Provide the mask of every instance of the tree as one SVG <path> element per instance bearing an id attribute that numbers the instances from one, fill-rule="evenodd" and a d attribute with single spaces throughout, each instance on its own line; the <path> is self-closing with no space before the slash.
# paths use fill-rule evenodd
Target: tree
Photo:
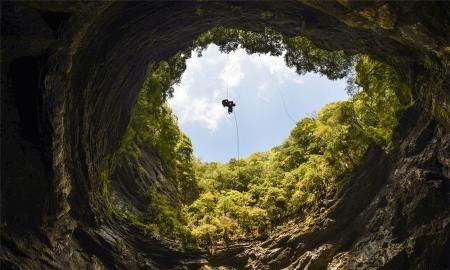
<path id="1" fill-rule="evenodd" d="M 344 176 L 356 168 L 370 144 L 378 144 L 389 152 L 393 131 L 403 110 L 412 104 L 410 89 L 400 81 L 395 72 L 389 67 L 364 56 L 355 57 L 340 51 L 329 51 L 318 48 L 309 40 L 303 37 L 284 37 L 268 28 L 259 33 L 238 29 L 214 28 L 200 36 L 191 47 L 178 53 L 168 60 L 150 65 L 119 152 L 137 157 L 141 154 L 136 148 L 126 147 L 132 143 L 150 148 L 163 161 L 170 176 L 176 179 L 179 194 L 183 205 L 172 205 L 166 196 L 159 194 L 154 187 L 149 192 L 149 220 L 163 233 L 169 234 L 174 230 L 180 235 L 191 235 L 199 245 L 211 249 L 219 241 L 226 243 L 263 236 L 272 228 L 282 224 L 292 217 L 300 222 L 327 193 L 334 192 Z M 296 69 L 297 73 L 318 72 L 330 79 L 340 79 L 350 74 L 352 96 L 349 100 L 331 103 L 323 107 L 316 116 L 300 119 L 283 144 L 263 153 L 255 153 L 244 159 L 232 159 L 227 163 L 212 162 L 203 163 L 195 159 L 190 139 L 178 128 L 177 121 L 165 100 L 173 95 L 173 85 L 179 81 L 193 49 L 200 53 L 211 43 L 217 44 L 222 52 L 229 52 L 241 47 L 249 53 L 267 53 L 278 56 L 283 55 L 288 66 Z"/>

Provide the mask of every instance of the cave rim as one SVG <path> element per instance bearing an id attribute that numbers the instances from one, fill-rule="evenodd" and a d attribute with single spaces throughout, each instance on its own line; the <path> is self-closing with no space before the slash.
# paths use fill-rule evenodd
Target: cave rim
<path id="1" fill-rule="evenodd" d="M 106 145 L 111 145 L 116 149 L 120 139 L 124 132 L 126 125 L 122 123 L 119 127 L 109 122 L 110 128 L 117 130 L 105 141 L 96 144 L 88 139 L 107 132 L 101 126 L 95 130 L 90 130 L 82 127 L 90 126 L 79 122 L 87 115 L 96 115 L 97 120 L 86 118 L 85 120 L 91 123 L 107 123 L 110 116 L 100 112 L 100 119 L 95 108 L 89 108 L 89 103 L 81 108 L 77 108 L 77 105 L 70 105 L 71 102 L 65 106 L 73 107 L 77 113 L 70 113 L 66 116 L 67 120 L 63 125 L 62 129 L 67 131 L 55 135 L 58 137 L 56 146 L 62 150 L 72 148 L 68 153 L 77 153 L 77 156 L 68 156 L 66 160 L 71 160 L 75 164 L 68 171 L 62 166 L 56 166 L 57 175 L 68 175 L 69 181 L 73 183 L 70 194 L 65 194 L 65 198 L 77 196 L 84 197 L 83 201 L 91 206 L 92 197 L 87 199 L 86 195 L 91 190 L 95 190 L 99 188 L 98 180 L 100 170 L 95 168 L 85 163 L 87 161 L 96 163 L 101 167 L 105 167 L 108 162 L 98 156 L 110 156 L 114 150 L 109 149 L 104 149 Z M 70 77 L 66 77 L 66 81 L 69 86 L 68 94 L 71 100 L 80 100 L 81 96 L 74 93 L 82 93 L 87 98 L 92 98 L 92 93 L 94 96 L 93 104 L 98 103 L 100 99 L 108 99 L 108 93 L 106 88 L 111 89 L 117 88 L 117 86 L 111 87 L 105 87 L 94 89 L 89 89 L 88 85 L 80 85 L 77 83 L 72 84 L 71 81 L 83 81 L 78 78 L 87 77 L 90 84 L 103 85 L 101 78 L 105 71 L 101 67 L 92 79 L 91 68 L 96 65 L 90 65 L 90 68 L 82 68 L 82 59 L 89 59 L 91 61 L 103 63 L 98 58 L 105 60 L 105 56 L 93 55 L 91 51 L 104 53 L 110 51 L 107 49 L 99 49 L 98 44 L 94 41 L 103 40 L 98 37 L 91 40 L 88 39 L 79 49 L 74 60 L 64 60 L 68 55 L 60 54 L 53 55 L 51 59 L 56 62 L 69 63 L 58 67 L 50 72 L 48 77 L 55 77 L 69 66 L 70 73 Z M 214 14 L 210 17 L 201 16 L 200 21 L 193 19 L 193 25 L 200 23 L 201 30 L 196 30 L 195 34 L 188 36 L 188 41 L 183 43 L 177 43 L 178 49 L 172 49 L 172 53 L 150 53 L 151 57 L 136 57 L 138 50 L 135 49 L 134 60 L 145 58 L 150 59 L 155 58 L 154 62 L 167 59 L 172 55 L 184 48 L 189 44 L 200 34 L 215 26 L 232 27 L 237 25 L 244 30 L 258 30 L 262 31 L 263 27 L 274 25 L 276 30 L 281 26 L 277 25 L 277 21 L 262 21 L 256 19 L 255 25 L 247 25 L 252 21 L 252 17 L 247 21 L 240 21 L 241 17 L 232 17 L 225 19 L 219 15 L 223 13 L 217 7 L 226 7 L 232 9 L 234 3 L 225 2 L 221 3 L 187 3 L 183 2 L 182 6 L 191 12 L 200 5 L 210 12 L 212 7 L 219 14 Z M 324 49 L 330 49 L 330 44 L 326 45 L 318 40 L 317 34 L 337 31 L 339 27 L 349 30 L 351 34 L 355 34 L 358 39 L 365 35 L 371 36 L 371 31 L 366 29 L 354 29 L 344 24 L 333 17 L 322 14 L 318 11 L 306 5 L 299 3 L 304 6 L 296 6 L 300 12 L 292 17 L 297 17 L 302 18 L 303 22 L 312 23 L 312 28 L 304 30 L 304 36 L 311 40 L 318 47 Z M 167 7 L 173 7 L 173 3 L 182 5 L 178 2 L 170 3 L 161 3 L 143 3 L 133 6 L 129 3 L 115 3 L 106 7 L 104 12 L 109 11 L 113 14 L 122 16 L 114 17 L 113 22 L 105 20 L 107 16 L 100 21 L 87 27 L 86 33 L 114 33 L 112 25 L 117 24 L 117 21 L 122 21 L 131 15 L 126 12 L 134 11 L 130 14 L 141 14 L 147 10 L 143 9 L 137 10 L 137 6 L 150 6 L 155 4 L 157 9 L 161 7 L 167 13 Z M 132 103 L 139 91 L 139 87 L 142 83 L 143 79 L 143 73 L 135 72 L 133 78 L 128 79 L 128 83 L 132 81 L 138 82 L 129 87 L 126 92 L 120 91 L 123 97 L 116 97 L 114 101 L 120 104 L 125 104 L 124 109 L 118 117 L 119 122 L 128 122 L 131 109 L 128 104 Z M 379 60 L 380 56 L 376 49 L 373 51 L 373 46 L 357 48 L 345 42 L 340 44 L 337 42 L 332 46 L 336 45 L 338 49 L 353 51 L 370 55 Z M 399 59 L 406 59 L 415 58 L 414 48 L 407 46 L 387 38 L 387 43 L 393 46 L 397 52 L 403 51 L 397 55 Z M 248 6 L 248 3 L 237 3 L 239 13 L 244 9 L 255 17 L 259 17 L 251 12 L 260 12 L 259 7 Z M 288 12 L 282 8 L 278 7 L 274 7 L 273 3 L 262 3 L 264 8 L 276 10 L 275 17 L 281 13 L 286 12 L 292 15 L 292 11 Z M 398 59 L 390 58 L 383 58 L 383 54 L 381 54 L 381 61 L 389 65 L 393 65 L 397 72 L 399 72 L 398 68 L 395 64 Z M 86 214 L 73 212 L 69 202 L 68 208 L 73 216 L 83 219 Z M 100 146 L 100 148 L 87 152 L 81 148 L 85 145 Z M 313 24 L 318 22 L 310 19 L 315 15 L 326 18 L 316 26 Z M 72 139 L 69 130 L 79 130 L 79 134 Z M 408 78 L 411 69 L 409 67 L 404 74 L 400 73 L 401 77 Z M 63 141 L 74 141 L 73 146 L 65 147 Z M 140 22 L 152 15 L 152 11 L 142 16 Z M 336 41 L 342 42 L 347 38 L 342 31 L 338 33 L 344 35 Z M 414 97 L 420 91 L 416 87 L 412 87 Z M 383 34 L 375 34 L 376 38 L 383 39 Z M 147 62 L 137 61 L 141 66 L 149 63 Z M 111 48 L 111 42 L 106 46 L 114 52 L 114 47 Z M 68 213 L 66 208 L 57 215 Z M 288 0 L 287 4 L 299 4 Z M 68 29 L 69 36 L 74 29 Z M 49 89 L 49 92 L 55 92 L 57 89 Z M 90 74 L 87 76 L 80 75 L 84 73 Z M 123 41 L 123 36 L 117 40 Z M 96 83 L 95 82 L 100 77 L 100 82 Z M 57 126 L 62 126 L 58 123 L 53 123 Z M 312 34 L 305 30 L 312 30 Z M 72 45 L 71 42 L 64 46 Z M 90 217 L 86 219 L 93 221 Z M 228 13 L 234 10 L 227 10 Z M 66 109 L 61 110 L 67 113 Z M 206 26 L 201 24 L 206 22 Z M 122 81 L 122 85 L 127 83 Z M 410 78 L 407 82 L 411 83 Z M 288 25 L 293 22 L 287 22 Z M 289 28 L 287 32 L 293 29 Z M 84 25 L 82 23 L 77 26 Z M 292 32 L 288 33 L 292 36 Z M 320 43 L 318 46 L 316 42 Z"/>
<path id="2" fill-rule="evenodd" d="M 276 92 L 275 88 L 279 91 L 283 92 L 282 87 L 287 87 L 287 85 L 296 79 L 301 79 L 312 75 L 319 78 L 314 78 L 314 83 L 330 82 L 334 84 L 341 82 L 345 84 L 342 89 L 338 89 L 337 85 L 329 85 L 330 89 L 326 89 L 320 88 L 313 91 L 319 93 L 330 90 L 343 93 L 343 97 L 336 97 L 316 106 L 312 110 L 301 112 L 300 117 L 292 117 L 293 108 L 301 104 L 301 102 L 296 102 L 294 106 L 286 107 L 286 102 L 285 97 L 281 97 L 282 103 L 277 105 L 279 107 L 278 111 L 283 111 L 284 107 L 284 113 L 279 113 L 289 125 L 284 128 L 286 132 L 281 138 L 277 138 L 277 142 L 274 142 L 259 149 L 247 150 L 248 153 L 237 155 L 235 150 L 231 150 L 230 154 L 225 158 L 218 158 L 216 157 L 207 159 L 200 155 L 200 153 L 195 151 L 195 147 L 193 147 L 194 151 L 194 157 L 202 163 L 217 163 L 228 164 L 231 160 L 246 159 L 251 155 L 257 153 L 266 153 L 277 147 L 282 145 L 287 139 L 298 122 L 306 118 L 315 118 L 317 112 L 326 106 L 334 102 L 347 101 L 355 94 L 361 90 L 358 90 L 351 94 L 345 89 L 350 85 L 343 80 L 348 80 L 354 71 L 355 64 L 360 55 L 352 55 L 352 64 L 349 71 L 344 77 L 340 78 L 331 79 L 319 71 L 307 71 L 297 72 L 294 67 L 289 67 L 286 63 L 285 55 L 286 49 L 281 49 L 281 54 L 274 55 L 270 52 L 261 52 L 255 51 L 253 52 L 247 51 L 240 42 L 237 47 L 229 50 L 223 49 L 213 41 L 201 47 L 199 46 L 195 47 L 191 46 L 190 57 L 185 59 L 186 63 L 186 68 L 177 80 L 170 87 L 173 91 L 163 102 L 169 106 L 180 130 L 191 140 L 193 146 L 192 138 L 181 128 L 182 124 L 179 119 L 179 115 L 175 111 L 171 102 L 176 96 L 178 91 L 183 85 L 183 81 L 185 74 L 189 69 L 188 61 L 195 59 L 199 62 L 207 62 L 201 68 L 206 70 L 209 65 L 217 65 L 216 63 L 212 64 L 208 62 L 211 58 L 206 59 L 204 53 L 208 53 L 208 49 L 218 53 L 214 56 L 227 58 L 223 61 L 223 69 L 212 75 L 218 83 L 213 88 L 219 90 L 219 97 L 214 102 L 216 103 L 225 98 L 230 98 L 234 101 L 238 101 L 239 92 L 247 92 L 238 85 L 234 86 L 234 100 L 232 95 L 229 97 L 225 95 L 228 82 L 219 76 L 220 72 L 225 72 L 226 67 L 232 60 L 229 59 L 230 54 L 240 54 L 248 60 L 252 61 L 253 65 L 249 65 L 244 68 L 253 71 L 256 69 L 264 69 L 265 73 L 270 73 L 271 80 L 267 81 L 272 92 Z M 287 77 L 283 79 L 278 79 L 281 73 L 274 73 L 268 72 L 268 65 L 262 64 L 261 57 L 268 57 L 275 58 L 282 62 L 283 68 L 291 71 L 295 78 Z M 204 123 L 192 121 L 188 126 L 195 126 L 195 130 L 201 130 L 200 134 L 209 133 L 214 133 L 221 128 L 212 130 L 206 127 Z M 188 96 L 193 99 L 206 97 L 208 93 L 213 92 L 212 88 L 211 91 L 205 91 L 200 95 Z M 235 148 L 236 138 L 231 138 L 229 148 Z M 297 86 L 297 89 L 290 89 L 295 92 L 302 91 L 303 79 L 302 83 Z M 265 101 L 269 104 L 281 102 L 273 97 L 272 101 Z M 252 93 L 256 95 L 256 81 L 254 81 L 255 87 L 250 87 Z M 184 57 L 184 49 L 175 54 Z M 254 62 L 259 62 L 261 66 L 256 67 Z M 255 100 L 250 103 L 245 103 L 252 105 L 256 104 Z M 229 43 L 234 41 L 230 39 L 224 43 Z M 200 36 L 211 31 L 209 30 L 199 35 Z M 195 82 L 195 77 L 185 77 L 190 78 Z M 235 137 L 234 131 L 229 134 Z M 209 104 L 214 100 L 208 99 Z M 222 118 L 217 121 L 220 125 Z M 260 104 L 259 109 L 264 106 Z M 205 85 L 200 88 L 207 88 Z M 182 108 L 178 108 L 179 113 Z M 154 66 L 158 66 L 157 62 Z M 239 126 L 243 125 L 240 122 Z M 232 130 L 235 127 L 231 126 Z M 133 109 L 131 114 L 133 116 Z M 144 89 L 139 91 L 145 91 Z M 228 116 L 228 114 L 223 115 Z"/>
<path id="3" fill-rule="evenodd" d="M 108 154 L 108 148 L 117 144 L 117 137 L 120 137 L 120 128 L 113 124 L 111 138 L 103 141 L 99 141 L 99 145 L 94 147 L 100 149 L 99 154 L 95 154 L 80 148 L 91 145 L 92 141 L 89 137 L 102 136 L 106 136 L 107 132 L 108 121 L 98 123 L 105 124 L 97 130 L 93 130 L 81 122 L 86 118 L 90 125 L 97 123 L 94 120 L 103 118 L 97 116 L 93 117 L 96 112 L 92 109 L 92 104 L 88 104 L 81 108 L 74 105 L 73 100 L 81 100 L 85 96 L 89 98 L 89 102 L 99 104 L 98 93 L 83 91 L 90 87 L 77 85 L 76 79 L 71 86 L 72 78 L 76 77 L 80 78 L 85 77 L 73 71 L 82 68 L 80 64 L 83 54 L 82 50 L 88 48 L 89 38 L 98 29 L 99 25 L 90 25 L 88 34 L 83 41 L 83 45 L 72 50 L 69 47 L 74 43 L 71 38 L 69 44 L 64 40 L 59 41 L 59 45 L 63 46 L 63 50 L 57 52 L 51 56 L 52 64 L 52 70 L 48 74 L 46 81 L 48 91 L 45 98 L 51 101 L 54 96 L 57 99 L 63 97 L 68 97 L 69 101 L 64 101 L 64 108 L 48 108 L 54 114 L 52 117 L 53 126 L 55 127 L 55 148 L 66 156 L 62 158 L 56 157 L 54 163 L 54 169 L 56 173 L 54 188 L 59 195 L 54 198 L 56 199 L 60 197 L 64 200 L 71 196 L 72 192 L 77 193 L 86 191 L 98 190 L 98 170 L 92 167 L 96 165 L 100 167 L 105 166 L 106 161 L 103 154 Z M 89 222 L 88 214 L 85 215 L 81 213 L 71 212 L 70 209 L 76 207 L 77 203 L 76 196 L 72 196 L 73 201 L 70 201 L 69 211 L 65 206 L 50 213 L 54 220 L 63 220 L 68 214 L 72 216 L 80 222 L 90 226 L 96 222 Z M 403 74 L 403 78 L 407 78 L 410 84 L 417 74 L 426 74 L 430 71 L 418 63 L 414 60 L 415 56 L 405 57 L 410 60 L 410 64 L 405 64 L 406 73 L 414 69 L 415 65 L 419 66 L 419 71 L 411 72 L 409 80 L 407 74 Z M 62 112 L 72 123 L 67 125 L 59 123 L 55 116 L 58 112 Z M 62 191 L 58 184 L 64 184 L 66 180 L 72 190 L 68 196 L 63 189 Z M 95 202 L 95 198 L 83 196 L 79 199 L 89 202 L 80 204 L 90 206 Z M 407 50 L 419 48 L 407 43 L 405 44 L 398 43 L 399 47 Z M 124 99 L 123 107 L 126 112 L 129 99 L 133 99 L 128 95 L 123 95 Z M 415 94 L 421 91 L 420 86 L 420 82 L 418 87 L 414 85 Z M 84 92 L 79 97 L 74 92 L 79 90 Z M 68 29 L 67 37 L 71 36 L 73 29 Z M 74 147 L 64 144 L 67 142 L 74 142 Z M 116 118 L 122 120 L 127 116 L 120 115 Z M 108 15 L 104 13 L 100 19 L 106 19 Z M 119 5 L 115 5 L 114 9 L 120 9 Z M 371 32 L 364 30 L 366 34 L 370 35 Z M 94 80 L 88 75 L 88 81 Z M 60 176 L 65 176 L 64 180 L 59 179 Z M 371 52 L 377 56 L 376 50 Z M 66 90 L 60 85 L 67 86 Z M 69 134 L 73 131 L 78 134 Z M 89 59 L 84 56 L 87 63 Z M 77 26 L 84 25 L 80 22 Z M 395 59 L 390 62 L 395 64 Z M 128 90 L 133 91 L 132 86 Z M 75 55 L 70 54 L 75 51 Z M 432 61 L 436 60 L 432 56 Z M 101 62 L 96 62 L 96 64 L 101 64 Z M 398 72 L 398 62 L 396 66 Z M 69 164 L 74 163 L 73 167 Z M 126 5 L 121 3 L 122 7 Z M 112 114 L 114 117 L 118 114 Z M 84 187 L 78 187 L 79 184 Z M 375 41 L 374 46 L 377 45 Z M 424 101 L 419 99 L 420 102 Z M 111 96 L 105 96 L 111 98 Z"/>

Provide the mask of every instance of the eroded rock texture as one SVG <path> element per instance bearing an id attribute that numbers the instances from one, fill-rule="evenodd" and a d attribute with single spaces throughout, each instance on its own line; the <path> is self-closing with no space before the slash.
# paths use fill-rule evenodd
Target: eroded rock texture
<path id="1" fill-rule="evenodd" d="M 326 211 L 317 216 L 319 223 L 309 228 L 293 226 L 262 243 L 243 248 L 241 253 L 235 256 L 243 263 L 248 263 L 241 258 L 251 258 L 257 269 L 438 269 L 448 267 L 449 227 L 450 220 L 448 210 L 448 177 L 449 137 L 437 123 L 428 117 L 419 115 L 419 108 L 413 108 L 405 114 L 403 121 L 398 128 L 405 132 L 406 138 L 397 137 L 400 143 L 395 155 L 387 157 L 381 149 L 372 148 L 367 152 L 363 164 L 348 180 Z M 216 264 L 226 264 L 225 260 L 218 259 Z M 417 122 L 410 122 L 410 119 L 417 119 Z"/>
<path id="2" fill-rule="evenodd" d="M 13 269 L 157 269 L 213 267 L 267 269 L 441 269 L 449 268 L 449 119 L 442 116 L 449 112 L 449 4 L 445 2 L 352 2 L 346 1 L 211 2 L 41 2 L 2 2 L 2 8 L 2 211 L 1 234 L 2 238 L 1 267 Z M 130 112 L 143 80 L 148 63 L 164 60 L 189 45 L 198 35 L 214 26 L 237 26 L 257 32 L 268 26 L 286 35 L 305 35 L 322 49 L 340 49 L 367 54 L 394 67 L 413 90 L 419 104 L 403 116 L 396 137 L 395 149 L 389 157 L 377 148 L 369 149 L 363 163 L 333 200 L 324 203 L 326 211 L 316 213 L 320 223 L 309 229 L 293 227 L 277 233 L 264 242 L 238 245 L 218 252 L 214 257 L 186 250 L 166 239 L 155 239 L 131 223 L 110 214 L 103 193 L 102 173 L 107 171 L 129 120 Z M 115 174 L 112 185 L 116 203 L 133 208 L 140 199 L 140 187 L 166 178 L 155 159 L 148 157 L 149 167 L 154 167 L 153 173 L 148 173 L 148 182 L 139 183 L 120 178 L 133 174 L 131 165 Z M 170 183 L 164 190 L 170 193 Z"/>

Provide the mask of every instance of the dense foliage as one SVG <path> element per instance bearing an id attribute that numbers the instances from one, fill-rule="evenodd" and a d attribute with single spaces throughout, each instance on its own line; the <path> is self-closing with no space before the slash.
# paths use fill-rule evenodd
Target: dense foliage
<path id="1" fill-rule="evenodd" d="M 191 49 L 181 52 L 168 61 L 151 66 L 136 104 L 121 150 L 124 154 L 130 154 L 132 143 L 149 147 L 164 161 L 168 174 L 176 180 L 182 205 L 171 204 L 165 196 L 154 189 L 149 190 L 151 217 L 147 220 L 162 233 L 177 235 L 194 240 L 201 246 L 210 247 L 218 243 L 228 244 L 233 241 L 266 236 L 272 230 L 290 220 L 305 221 L 309 218 L 308 214 L 339 187 L 346 175 L 356 168 L 365 152 L 371 144 L 378 144 L 388 152 L 392 146 L 391 139 L 400 113 L 412 102 L 409 90 L 389 67 L 364 56 L 358 58 L 346 55 L 342 52 L 331 52 L 316 48 L 309 40 L 301 37 L 285 38 L 269 30 L 259 33 L 218 28 L 203 34 L 193 46 L 199 54 L 209 43 L 217 43 L 225 53 L 241 46 L 251 53 L 269 53 L 273 55 L 284 55 L 287 65 L 293 67 L 301 74 L 311 71 L 319 72 L 331 79 L 341 78 L 351 73 L 354 65 L 353 95 L 349 100 L 331 103 L 320 110 L 316 116 L 299 120 L 283 144 L 263 153 L 255 153 L 241 160 L 232 159 L 227 163 L 202 163 L 194 159 L 191 142 L 179 129 L 174 116 L 165 101 L 173 92 L 172 85 L 177 82 L 185 68 L 185 60 L 190 57 Z"/>
<path id="2" fill-rule="evenodd" d="M 196 49 L 200 55 L 202 50 L 212 43 L 217 45 L 222 52 L 229 52 L 235 50 L 240 47 L 245 49 L 247 53 L 251 54 L 256 53 L 262 53 L 277 56 L 284 55 L 285 62 L 288 67 L 295 68 L 297 73 L 302 74 L 309 72 L 318 72 L 332 80 L 344 78 L 350 73 L 355 57 L 342 51 L 329 51 L 318 48 L 308 39 L 304 37 L 285 37 L 267 27 L 263 32 L 259 33 L 237 29 L 217 28 L 213 29 L 201 35 L 195 44 Z"/>
<path id="3" fill-rule="evenodd" d="M 193 151 L 190 139 L 180 131 L 176 119 L 165 100 L 172 95 L 173 90 L 172 86 L 179 81 L 181 75 L 185 68 L 185 61 L 181 61 L 181 53 L 171 58 L 168 62 L 163 61 L 156 65 L 150 65 L 146 77 L 132 113 L 131 119 L 120 148 L 116 155 L 131 156 L 125 159 L 139 159 L 142 151 L 151 151 L 155 158 L 159 158 L 167 177 L 175 181 L 181 203 L 188 203 L 195 199 L 198 195 L 193 163 Z M 169 199 L 167 195 L 162 193 L 153 186 L 148 191 L 147 219 L 138 220 L 129 213 L 116 210 L 120 216 L 130 220 L 137 225 L 141 225 L 151 230 L 155 234 L 171 235 L 177 238 L 185 239 L 190 235 L 187 229 L 185 218 L 179 201 Z"/>
<path id="4" fill-rule="evenodd" d="M 283 144 L 265 153 L 255 153 L 242 160 L 232 160 L 228 163 L 198 163 L 196 169 L 196 177 L 202 192 L 199 198 L 188 207 L 189 226 L 193 228 L 193 234 L 201 244 L 207 245 L 221 240 L 226 243 L 230 241 L 267 235 L 274 228 L 291 219 L 305 220 L 310 210 L 319 205 L 321 200 L 332 194 L 341 183 L 345 175 L 355 169 L 370 144 L 378 144 L 389 152 L 393 130 L 397 124 L 398 114 L 412 101 L 404 99 L 404 106 L 399 100 L 410 96 L 408 91 L 389 68 L 366 57 L 361 57 L 356 66 L 356 82 L 363 88 L 347 101 L 335 102 L 327 105 L 318 112 L 316 117 L 300 119 Z"/>

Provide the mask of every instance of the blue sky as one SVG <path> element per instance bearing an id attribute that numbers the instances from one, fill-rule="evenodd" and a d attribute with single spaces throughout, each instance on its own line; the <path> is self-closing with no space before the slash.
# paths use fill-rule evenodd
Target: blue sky
<path id="1" fill-rule="evenodd" d="M 234 119 L 221 104 L 221 100 L 227 98 L 227 86 L 230 98 L 237 104 L 235 108 L 239 131 L 239 150 L 241 158 L 258 151 L 266 151 L 277 145 L 281 144 L 295 124 L 290 117 L 297 121 L 306 116 L 310 116 L 324 105 L 336 100 L 343 100 L 348 98 L 345 89 L 345 80 L 331 81 L 319 74 L 311 73 L 301 76 L 286 66 L 282 57 L 275 57 L 268 55 L 248 55 L 242 49 L 226 54 L 220 53 L 216 45 L 210 45 L 201 58 L 194 54 L 187 62 L 187 68 L 183 75 L 181 83 L 175 86 L 174 97 L 169 100 L 169 104 L 177 117 L 180 128 L 192 141 L 195 155 L 203 161 L 219 161 L 224 162 L 237 157 L 237 139 Z"/>

